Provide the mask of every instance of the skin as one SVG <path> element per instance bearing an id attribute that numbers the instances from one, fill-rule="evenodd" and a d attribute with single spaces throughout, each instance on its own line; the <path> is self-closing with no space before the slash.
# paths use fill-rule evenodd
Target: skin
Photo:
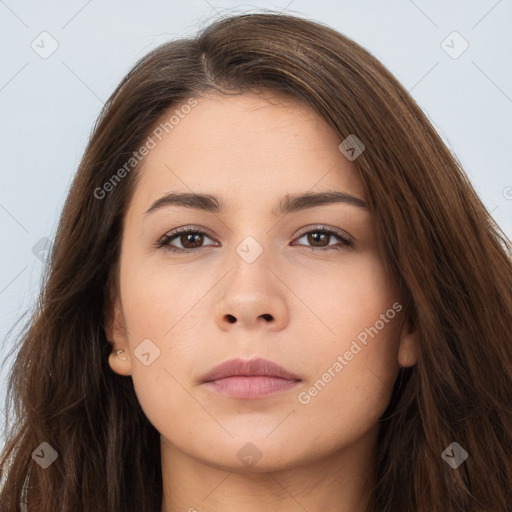
<path id="1" fill-rule="evenodd" d="M 370 210 L 349 204 L 336 202 L 278 216 L 271 210 L 285 194 L 336 190 L 369 201 L 356 168 L 338 149 L 341 140 L 317 114 L 295 99 L 268 93 L 261 95 L 245 93 L 237 96 L 212 96 L 197 98 L 198 104 L 145 156 L 140 178 L 124 219 L 118 284 L 107 334 L 114 349 L 109 361 L 113 372 L 132 377 L 139 402 L 148 418 L 161 435 L 164 494 L 161 512 L 317 511 L 364 512 L 371 486 L 379 418 L 387 407 L 399 366 L 414 365 L 417 359 L 416 335 L 409 328 L 401 310 L 349 360 L 344 356 L 358 336 L 401 300 L 396 286 L 386 275 Z M 297 388 L 267 397 L 249 400 L 230 398 L 206 388 L 199 378 L 221 362 L 234 357 L 249 359 L 257 356 L 272 360 L 302 378 Z M 221 215 L 173 205 L 145 213 L 158 198 L 171 191 L 215 194 L 222 197 L 230 209 Z M 175 253 L 154 244 L 173 229 L 189 225 L 209 231 L 200 241 L 177 235 L 170 244 L 178 249 L 200 247 L 196 252 Z M 250 264 L 235 249 L 248 235 L 254 238 L 264 251 Z M 144 339 L 151 339 L 150 354 L 158 347 L 160 355 L 146 366 L 133 352 Z M 330 368 L 331 380 L 306 403 L 299 403 L 298 393 L 306 393 Z M 322 232 L 322 226 L 342 230 L 353 238 L 353 247 L 342 246 L 340 240 Z M 243 448 L 259 460 L 250 465 L 236 454 Z M 332 371 L 339 355 L 346 363 L 341 371 Z M 118 359 L 112 354 L 119 349 L 126 351 Z"/>

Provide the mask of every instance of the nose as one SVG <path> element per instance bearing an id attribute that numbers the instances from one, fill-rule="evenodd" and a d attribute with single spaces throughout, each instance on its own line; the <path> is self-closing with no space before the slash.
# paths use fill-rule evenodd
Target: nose
<path id="1" fill-rule="evenodd" d="M 286 299 L 288 290 L 284 281 L 273 268 L 271 255 L 264 251 L 260 256 L 250 263 L 235 253 L 228 263 L 230 270 L 220 284 L 219 293 L 216 298 L 215 311 L 215 320 L 220 329 L 227 331 L 234 329 L 254 330 L 261 329 L 276 331 L 283 329 L 289 322 L 289 311 Z"/>

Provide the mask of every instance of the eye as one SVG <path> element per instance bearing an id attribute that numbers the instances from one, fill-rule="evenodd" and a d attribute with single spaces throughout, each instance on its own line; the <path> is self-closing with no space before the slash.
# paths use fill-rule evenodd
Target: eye
<path id="1" fill-rule="evenodd" d="M 194 252 L 201 248 L 201 245 L 205 237 L 209 238 L 208 234 L 205 232 L 192 226 L 181 228 L 179 228 L 163 236 L 157 243 L 157 247 L 165 247 L 169 250 L 175 252 Z M 176 247 L 170 244 L 176 239 L 181 245 L 181 247 Z"/>
<path id="2" fill-rule="evenodd" d="M 347 233 L 323 226 L 321 226 L 302 233 L 298 240 L 306 238 L 308 243 L 314 244 L 309 249 L 316 251 L 336 250 L 339 251 L 352 247 L 354 244 L 352 238 Z M 338 246 L 330 245 L 327 242 L 332 238 L 336 238 L 339 242 Z"/>
<path id="3" fill-rule="evenodd" d="M 163 247 L 173 252 L 195 252 L 202 248 L 205 237 L 212 239 L 208 233 L 192 226 L 179 228 L 163 236 L 155 245 L 159 248 Z M 353 240 L 348 234 L 334 229 L 323 226 L 307 231 L 303 231 L 298 239 L 306 238 L 308 243 L 312 244 L 309 250 L 318 251 L 335 250 L 340 251 L 349 248 L 353 246 Z M 332 238 L 338 239 L 338 245 L 329 245 L 328 242 Z M 182 247 L 177 247 L 171 244 L 175 241 L 179 242 Z"/>

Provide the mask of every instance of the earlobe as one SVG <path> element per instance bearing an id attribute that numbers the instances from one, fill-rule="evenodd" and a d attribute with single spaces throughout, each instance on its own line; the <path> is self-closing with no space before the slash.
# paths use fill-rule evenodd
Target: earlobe
<path id="1" fill-rule="evenodd" d="M 109 357 L 109 364 L 112 370 L 116 373 L 120 375 L 127 376 L 131 375 L 131 358 L 124 349 L 113 350 Z"/>

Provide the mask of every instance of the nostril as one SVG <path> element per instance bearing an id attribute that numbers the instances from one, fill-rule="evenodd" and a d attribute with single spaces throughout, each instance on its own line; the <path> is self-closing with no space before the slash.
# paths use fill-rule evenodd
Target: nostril
<path id="1" fill-rule="evenodd" d="M 236 322 L 236 318 L 232 315 L 228 314 L 229 315 L 226 315 L 229 322 L 232 323 Z"/>

